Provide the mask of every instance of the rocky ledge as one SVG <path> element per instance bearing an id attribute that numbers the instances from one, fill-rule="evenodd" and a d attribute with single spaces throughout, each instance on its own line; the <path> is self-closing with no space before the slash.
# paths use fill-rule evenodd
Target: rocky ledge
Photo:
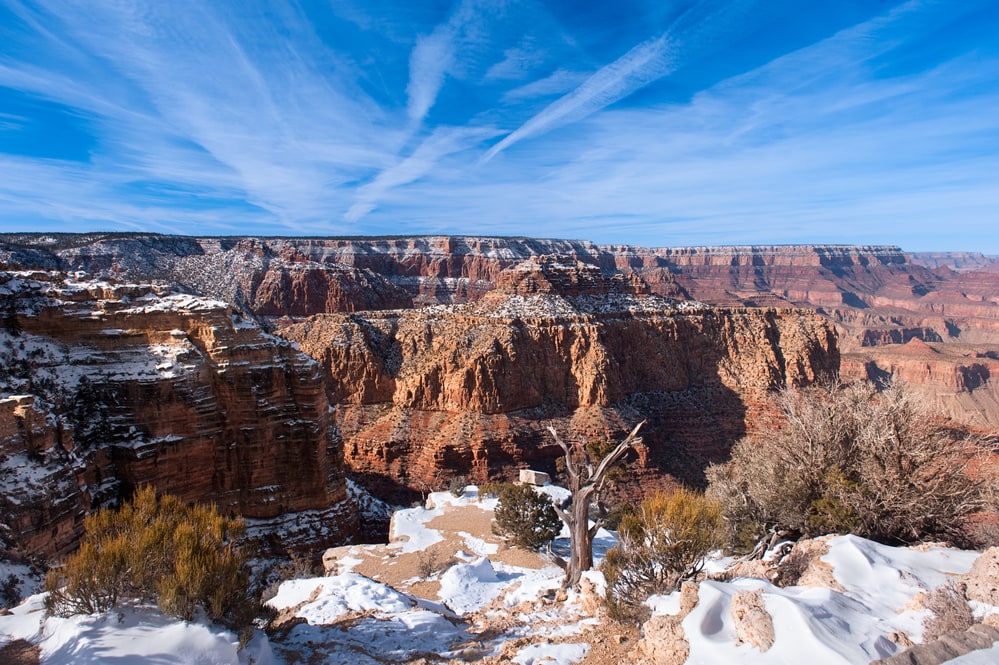
<path id="1" fill-rule="evenodd" d="M 436 489 L 453 475 L 466 474 L 476 481 L 507 475 L 524 463 L 554 472 L 559 450 L 544 430 L 551 423 L 571 437 L 602 439 L 616 437 L 642 419 L 650 420 L 638 465 L 651 485 L 675 478 L 696 482 L 707 461 L 717 459 L 768 411 L 768 392 L 787 384 L 805 384 L 838 371 L 839 355 L 833 328 L 815 312 L 786 308 L 711 308 L 697 302 L 679 301 L 645 293 L 628 278 L 558 259 L 530 260 L 513 266 L 497 278 L 497 288 L 475 303 L 409 310 L 319 315 L 279 331 L 323 364 L 351 472 L 381 492 L 391 494 Z"/>
<path id="2" fill-rule="evenodd" d="M 86 513 L 96 506 L 113 504 L 137 485 L 148 484 L 189 501 L 215 502 L 223 510 L 247 517 L 269 534 L 283 534 L 265 525 L 294 522 L 300 514 L 302 527 L 287 537 L 279 535 L 269 543 L 277 549 L 347 542 L 357 534 L 357 510 L 347 497 L 341 447 L 317 364 L 282 338 L 271 336 L 223 302 L 176 292 L 168 285 L 116 283 L 47 271 L 1 271 L 0 278 L 0 506 L 6 546 L 47 557 L 74 548 Z"/>

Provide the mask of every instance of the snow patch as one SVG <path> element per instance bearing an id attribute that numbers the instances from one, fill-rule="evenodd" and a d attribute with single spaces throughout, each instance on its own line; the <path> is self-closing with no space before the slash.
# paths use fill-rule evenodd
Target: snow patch
<path id="1" fill-rule="evenodd" d="M 565 643 L 561 644 L 534 644 L 521 649 L 512 660 L 519 665 L 573 665 L 582 661 L 589 652 L 590 645 L 585 643 Z"/>
<path id="2" fill-rule="evenodd" d="M 266 637 L 259 633 L 245 648 L 240 649 L 237 636 L 229 631 L 197 621 L 187 622 L 167 617 L 153 608 L 123 608 L 97 616 L 44 617 L 43 594 L 29 598 L 0 622 L 0 643 L 21 638 L 41 647 L 41 662 L 45 665 L 76 665 L 82 663 L 114 663 L 118 665 L 238 665 L 271 665 L 274 661 L 271 647 Z"/>
<path id="3" fill-rule="evenodd" d="M 355 573 L 343 573 L 338 576 L 290 580 L 281 584 L 275 597 L 266 603 L 278 610 L 300 606 L 295 613 L 313 625 L 329 624 L 351 612 L 376 611 L 390 613 L 410 611 L 417 604 L 411 598 L 385 585 Z"/>
<path id="4" fill-rule="evenodd" d="M 498 596 L 508 584 L 511 576 L 507 575 L 500 576 L 487 558 L 481 557 L 470 563 L 454 565 L 441 575 L 439 597 L 447 606 L 460 615 L 483 608 Z"/>

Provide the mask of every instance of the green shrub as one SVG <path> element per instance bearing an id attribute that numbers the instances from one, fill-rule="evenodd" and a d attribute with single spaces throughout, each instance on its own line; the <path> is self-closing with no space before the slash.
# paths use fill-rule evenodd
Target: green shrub
<path id="1" fill-rule="evenodd" d="M 693 491 L 681 489 L 668 494 L 657 494 L 645 500 L 635 511 L 623 516 L 618 530 L 619 544 L 608 551 L 601 569 L 607 581 L 606 600 L 610 617 L 619 620 L 641 620 L 647 612 L 643 604 L 650 595 L 668 593 L 679 589 L 684 581 L 696 577 L 703 565 L 706 555 L 721 544 L 722 517 L 720 505 Z"/>
<path id="2" fill-rule="evenodd" d="M 492 497 L 498 497 L 500 490 L 506 485 L 510 484 L 509 482 L 496 480 L 492 480 L 478 484 L 478 494 L 479 498 Z"/>
<path id="3" fill-rule="evenodd" d="M 60 616 L 100 613 L 122 604 L 155 602 L 164 613 L 190 620 L 200 608 L 212 620 L 237 629 L 249 627 L 260 606 L 251 598 L 248 569 L 238 540 L 245 530 L 242 521 L 221 516 L 214 507 L 188 506 L 172 495 L 157 497 L 153 488 L 146 487 L 138 490 L 131 501 L 118 510 L 101 510 L 86 517 L 84 538 L 79 550 L 61 568 L 52 570 L 46 581 L 48 612 Z"/>
<path id="4" fill-rule="evenodd" d="M 555 539 L 561 531 L 563 524 L 547 496 L 538 494 L 528 485 L 518 485 L 511 483 L 502 483 L 496 489 L 498 500 L 494 515 L 494 530 L 497 534 L 508 538 L 514 545 L 532 550 L 539 550 Z"/>
<path id="5" fill-rule="evenodd" d="M 736 443 L 728 463 L 708 468 L 708 494 L 721 501 L 732 541 L 744 547 L 773 531 L 810 537 L 830 533 L 852 533 L 886 543 L 908 543 L 926 539 L 944 540 L 959 545 L 970 545 L 965 527 L 967 518 L 988 506 L 995 487 L 994 476 L 982 475 L 995 465 L 980 463 L 987 453 L 973 438 L 935 419 L 903 385 L 893 385 L 878 393 L 869 383 L 785 391 L 778 399 L 783 421 L 778 428 L 760 431 Z"/>
<path id="6" fill-rule="evenodd" d="M 14 607 L 22 601 L 20 592 L 22 579 L 10 572 L 7 577 L 0 581 L 0 611 Z"/>

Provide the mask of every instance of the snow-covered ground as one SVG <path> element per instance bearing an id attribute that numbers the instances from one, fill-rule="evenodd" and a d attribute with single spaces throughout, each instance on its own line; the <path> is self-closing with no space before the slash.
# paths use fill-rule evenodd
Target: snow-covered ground
<path id="1" fill-rule="evenodd" d="M 393 519 L 391 544 L 340 548 L 327 559 L 330 575 L 284 582 L 269 603 L 278 612 L 277 629 L 268 636 L 261 632 L 242 650 L 234 633 L 206 624 L 169 619 L 150 608 L 124 609 L 96 617 L 44 618 L 41 596 L 33 596 L 0 620 L 0 646 L 18 638 L 40 646 L 41 663 L 197 663 L 259 665 L 312 662 L 366 665 L 414 662 L 468 662 L 567 665 L 635 662 L 637 637 L 609 623 L 599 604 L 600 573 L 589 573 L 580 593 L 559 594 L 562 570 L 539 557 L 508 549 L 486 527 L 496 502 L 470 489 L 460 498 L 444 492 L 430 495 L 426 507 L 398 511 Z M 940 547 L 892 548 L 851 536 L 827 538 L 820 564 L 829 573 L 826 585 L 777 587 L 765 580 L 751 577 L 702 581 L 696 589 L 697 603 L 680 622 L 689 648 L 687 663 L 726 665 L 730 663 L 836 665 L 861 664 L 902 651 L 899 635 L 919 643 L 929 611 L 921 608 L 923 594 L 970 570 L 979 553 Z M 756 590 L 773 625 L 773 646 L 765 650 L 741 641 L 731 608 L 735 596 Z M 952 665 L 976 665 L 999 662 L 999 648 L 993 647 L 953 659 Z M 655 615 L 680 613 L 680 593 L 650 600 Z M 613 534 L 602 532 L 600 553 L 613 544 Z M 997 608 L 975 604 L 980 618 Z M 429 554 L 450 554 L 439 562 Z"/>
<path id="2" fill-rule="evenodd" d="M 43 596 L 36 594 L 14 609 L 11 615 L 0 617 L 0 644 L 16 639 L 23 639 L 40 646 L 40 662 L 49 665 L 94 665 L 112 663 L 116 665 L 206 665 L 239 664 L 244 665 L 274 663 L 270 643 L 262 633 L 240 650 L 237 637 L 232 633 L 201 622 L 183 622 L 168 618 L 152 608 L 126 608 L 97 616 L 77 616 L 69 618 L 44 617 Z"/>
<path id="3" fill-rule="evenodd" d="M 917 608 L 917 595 L 941 585 L 954 576 L 968 572 L 979 553 L 939 547 L 918 550 L 888 547 L 854 536 L 840 536 L 828 540 L 829 552 L 820 559 L 831 566 L 833 577 L 843 589 L 796 586 L 780 588 L 760 579 L 741 578 L 726 582 L 705 581 L 700 584 L 698 604 L 682 622 L 691 648 L 688 662 L 711 664 L 735 663 L 763 664 L 807 661 L 811 665 L 841 665 L 866 663 L 902 650 L 889 636 L 902 632 L 915 642 L 921 641 L 923 620 L 929 615 L 929 610 Z M 734 594 L 739 590 L 761 590 L 766 609 L 773 621 L 774 643 L 768 651 L 762 651 L 747 644 L 739 644 L 730 609 Z"/>

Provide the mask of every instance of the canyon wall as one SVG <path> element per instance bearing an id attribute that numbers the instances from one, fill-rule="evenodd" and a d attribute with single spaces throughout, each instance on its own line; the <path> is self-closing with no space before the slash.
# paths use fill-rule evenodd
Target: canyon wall
<path id="1" fill-rule="evenodd" d="M 786 384 L 806 384 L 835 373 L 840 362 L 831 325 L 811 311 L 787 309 L 718 308 L 641 293 L 626 277 L 606 277 L 599 269 L 583 264 L 567 265 L 542 258 L 521 263 L 498 276 L 495 289 L 476 303 L 408 310 L 315 316 L 280 331 L 325 366 L 351 473 L 386 495 L 424 490 L 458 473 L 468 473 L 475 482 L 508 475 L 524 464 L 554 472 L 559 450 L 544 429 L 551 423 L 572 439 L 617 439 L 640 420 L 648 420 L 638 467 L 648 481 L 646 489 L 668 477 L 698 483 L 706 463 L 723 459 L 730 445 L 769 413 L 768 392 Z"/>
<path id="2" fill-rule="evenodd" d="M 137 234 L 38 235 L 12 234 L 0 236 L 0 261 L 137 279 L 165 279 L 233 304 L 275 330 L 314 314 L 421 307 L 425 305 L 475 302 L 494 289 L 503 271 L 527 259 L 553 254 L 641 282 L 646 293 L 728 307 L 812 308 L 824 316 L 837 328 L 845 378 L 904 377 L 925 399 L 967 426 L 993 431 L 999 422 L 998 389 L 990 364 L 980 359 L 999 352 L 999 260 L 979 254 L 938 252 L 912 255 L 890 246 L 795 246 L 644 248 L 631 246 L 600 246 L 589 242 L 516 238 L 447 237 L 385 238 L 182 238 Z M 915 338 L 940 351 L 929 364 L 931 371 L 903 347 Z"/>
<path id="3" fill-rule="evenodd" d="M 72 549 L 81 532 L 83 515 L 93 507 L 113 504 L 137 485 L 148 484 L 189 501 L 215 502 L 224 512 L 244 516 L 254 531 L 277 534 L 269 544 L 278 549 L 348 541 L 357 534 L 357 511 L 347 497 L 342 452 L 317 363 L 232 310 L 227 303 L 173 292 L 167 285 L 126 284 L 71 278 L 56 272 L 0 272 L 0 299 L 4 304 L 0 332 L 0 456 L 0 507 L 11 538 L 30 553 L 50 556 Z M 279 532 L 272 525 L 290 526 L 291 530 Z"/>
<path id="4" fill-rule="evenodd" d="M 644 248 L 631 246 L 600 246 L 589 242 L 516 238 L 442 237 L 390 238 L 187 238 L 134 234 L 39 235 L 0 234 L 0 263 L 80 271 L 117 278 L 145 281 L 159 279 L 181 284 L 193 292 L 215 297 L 272 321 L 323 313 L 379 310 L 476 301 L 494 288 L 502 271 L 522 261 L 544 255 L 560 256 L 614 273 L 632 275 L 645 284 L 649 292 L 680 299 L 692 299 L 718 306 L 808 307 L 820 310 L 835 323 L 845 350 L 917 336 L 923 339 L 994 344 L 999 335 L 999 267 L 994 258 L 970 254 L 921 254 L 918 262 L 894 246 L 807 246 Z"/>
<path id="5" fill-rule="evenodd" d="M 297 542 L 348 537 L 357 521 L 343 495 L 344 456 L 350 474 L 387 495 L 401 497 L 446 484 L 449 474 L 463 472 L 478 480 L 497 477 L 524 463 L 552 470 L 557 450 L 544 428 L 553 423 L 569 437 L 616 438 L 642 418 L 650 420 L 636 467 L 642 484 L 650 488 L 670 477 L 697 482 L 705 464 L 723 457 L 729 445 L 751 428 L 767 426 L 769 390 L 788 383 L 809 382 L 838 369 L 846 378 L 903 378 L 933 406 L 962 423 L 993 433 L 999 428 L 999 261 L 973 254 L 908 255 L 896 247 L 789 246 L 689 248 L 644 248 L 547 239 L 459 237 L 377 238 L 190 238 L 140 234 L 0 234 L 0 268 L 8 268 L 0 309 L 7 377 L 0 389 L 0 437 L 5 515 L 33 540 L 64 549 L 75 537 L 84 511 L 113 501 L 135 483 L 154 482 L 192 499 L 211 500 L 258 521 L 260 534 L 302 530 Z M 23 475 L 62 489 L 47 503 L 15 481 Z M 10 286 L 11 273 L 38 292 L 28 298 Z M 273 334 L 286 337 L 318 361 L 313 362 Z"/>

